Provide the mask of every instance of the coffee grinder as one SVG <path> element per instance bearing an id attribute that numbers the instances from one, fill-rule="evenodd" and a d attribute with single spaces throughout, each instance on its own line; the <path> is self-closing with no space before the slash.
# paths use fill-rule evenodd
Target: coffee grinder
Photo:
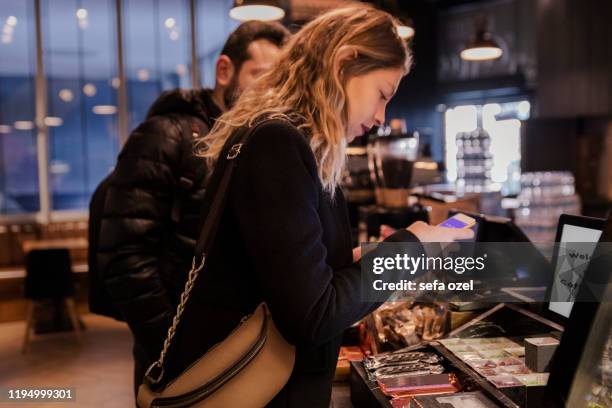
<path id="1" fill-rule="evenodd" d="M 366 148 L 368 169 L 374 192 L 374 202 L 370 205 L 360 206 L 359 213 L 358 238 L 360 242 L 369 242 L 379 240 L 381 225 L 387 225 L 396 229 L 404 228 L 419 220 L 428 222 L 428 211 L 418 203 L 418 199 L 411 196 L 411 189 L 415 184 L 415 163 L 419 163 L 419 135 L 417 131 L 408 133 L 405 120 L 401 119 L 392 119 L 388 126 L 380 126 L 377 134 L 369 140 Z M 432 174 L 438 175 L 437 166 L 430 167 Z M 419 177 L 423 175 L 423 166 L 417 166 Z"/>

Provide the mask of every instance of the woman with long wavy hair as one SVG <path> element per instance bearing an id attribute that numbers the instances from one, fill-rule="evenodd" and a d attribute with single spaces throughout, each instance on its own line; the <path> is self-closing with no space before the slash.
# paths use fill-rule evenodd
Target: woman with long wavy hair
<path id="1" fill-rule="evenodd" d="M 257 125 L 241 151 L 224 207 L 214 245 L 207 255 L 207 266 L 200 276 L 176 335 L 169 360 L 171 374 L 175 375 L 229 334 L 243 316 L 253 311 L 259 303 L 266 302 L 277 327 L 285 339 L 296 346 L 296 361 L 289 381 L 269 406 L 329 407 L 332 381 L 343 331 L 376 308 L 380 304 L 364 301 L 361 295 L 361 275 L 357 251 L 353 254 L 346 204 L 338 186 L 344 162 L 347 143 L 385 121 L 385 107 L 410 69 L 411 54 L 396 31 L 397 21 L 389 14 L 367 6 L 355 6 L 331 11 L 310 22 L 295 34 L 283 51 L 278 64 L 241 95 L 233 108 L 221 116 L 200 146 L 200 155 L 206 159 L 209 168 L 223 167 L 227 141 L 235 132 Z M 420 221 L 390 236 L 386 241 L 401 242 L 435 241 L 446 242 L 469 237 L 472 232 L 430 226 Z"/>

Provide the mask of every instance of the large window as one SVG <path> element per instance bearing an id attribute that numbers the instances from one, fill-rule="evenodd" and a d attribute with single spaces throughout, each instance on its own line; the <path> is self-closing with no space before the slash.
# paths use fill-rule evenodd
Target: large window
<path id="1" fill-rule="evenodd" d="M 35 58 L 33 14 L 33 1 L 0 0 L 0 177 L 0 214 L 8 214 L 39 211 L 38 182 L 35 118 Z"/>
<path id="2" fill-rule="evenodd" d="M 202 86 L 212 88 L 215 83 L 215 71 L 216 61 L 228 36 L 239 24 L 237 21 L 228 18 L 228 13 L 233 4 L 233 0 L 204 0 L 197 3 L 198 5 L 196 13 L 198 23 L 197 44 L 197 55 Z"/>
<path id="3" fill-rule="evenodd" d="M 481 105 L 463 105 L 447 109 L 445 113 L 445 135 L 447 178 L 448 182 L 456 182 L 458 188 L 471 192 L 491 188 L 500 190 L 505 194 L 516 194 L 520 189 L 520 164 L 521 156 L 520 135 L 521 121 L 529 118 L 531 104 L 526 100 L 501 103 L 492 103 Z"/>
<path id="4" fill-rule="evenodd" d="M 113 88 L 113 80 L 117 75 L 114 0 L 43 0 L 41 16 L 45 70 L 47 82 L 47 120 L 49 143 L 49 184 L 51 196 L 51 208 L 55 210 L 78 209 L 86 208 L 91 194 L 97 185 L 112 170 L 118 150 L 117 103 L 116 79 Z"/>
<path id="5" fill-rule="evenodd" d="M 129 129 L 131 130 L 143 120 L 151 104 L 162 91 L 180 87 L 187 88 L 192 87 L 189 72 L 191 64 L 190 39 L 189 3 L 185 0 L 164 1 L 160 0 L 124 0 L 123 4 L 125 28 L 125 60 L 129 105 Z"/>
<path id="6" fill-rule="evenodd" d="M 49 190 L 49 211 L 67 210 L 86 211 L 92 193 L 102 179 L 112 171 L 121 147 L 120 141 L 143 120 L 151 104 L 162 91 L 179 87 L 192 88 L 191 0 L 121 0 L 124 85 L 120 83 L 117 0 L 0 0 L 0 215 L 38 213 L 47 201 L 39 191 Z M 196 55 L 201 83 L 205 86 L 214 86 L 215 61 L 228 35 L 239 23 L 230 20 L 228 13 L 232 5 L 232 0 L 194 0 L 196 27 Z M 37 110 L 45 113 L 46 138 L 36 125 Z M 40 6 L 41 44 L 36 41 L 36 4 Z M 37 50 L 42 52 L 42 71 L 37 71 Z M 47 142 L 49 151 L 39 148 L 38 138 Z M 39 169 L 40 157 L 45 157 L 48 167 Z M 37 87 L 36 79 L 39 74 L 45 86 Z M 118 96 L 125 90 L 126 102 Z M 127 123 L 124 131 L 120 123 Z"/>

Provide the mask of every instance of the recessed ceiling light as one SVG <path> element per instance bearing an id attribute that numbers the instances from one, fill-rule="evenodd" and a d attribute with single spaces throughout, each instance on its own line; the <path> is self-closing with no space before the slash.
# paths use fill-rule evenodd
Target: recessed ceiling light
<path id="1" fill-rule="evenodd" d="M 112 115 L 116 113 L 117 111 L 117 107 L 113 105 L 95 105 L 92 109 L 93 113 L 100 115 Z"/>
<path id="2" fill-rule="evenodd" d="M 31 130 L 34 128 L 34 123 L 31 121 L 15 121 L 13 125 L 16 130 L 20 130 L 24 131 Z"/>
<path id="3" fill-rule="evenodd" d="M 182 76 L 186 74 L 187 70 L 186 66 L 183 64 L 178 64 L 175 69 L 176 74 L 180 76 Z"/>
<path id="4" fill-rule="evenodd" d="M 146 69 L 139 69 L 137 72 L 137 76 L 138 80 L 143 81 L 148 81 L 150 76 L 149 75 L 149 71 Z"/>
<path id="5" fill-rule="evenodd" d="M 174 19 L 175 18 L 167 18 L 165 21 L 165 26 L 168 28 L 172 28 L 174 27 L 176 23 Z"/>
<path id="6" fill-rule="evenodd" d="M 72 91 L 70 89 L 64 88 L 59 91 L 58 95 L 61 101 L 66 102 L 66 103 L 70 102 L 74 99 L 74 95 Z"/>
<path id="7" fill-rule="evenodd" d="M 69 172 L 70 170 L 70 166 L 67 162 L 59 160 L 53 160 L 49 165 L 49 172 L 52 174 L 65 174 Z"/>
<path id="8" fill-rule="evenodd" d="M 257 20 L 264 21 L 272 21 L 281 20 L 285 15 L 284 10 L 276 5 L 274 4 L 277 2 L 265 1 L 253 1 L 243 0 L 241 1 L 235 1 L 235 6 L 230 11 L 230 17 L 239 21 Z M 270 3 L 268 4 L 262 4 L 264 3 Z"/>
<path id="9" fill-rule="evenodd" d="M 97 92 L 97 89 L 95 85 L 91 83 L 88 83 L 83 86 L 83 92 L 86 96 L 91 97 L 95 96 Z"/>
<path id="10" fill-rule="evenodd" d="M 51 127 L 57 127 L 62 125 L 63 123 L 63 119 L 59 117 L 54 117 L 48 116 L 50 117 L 46 117 L 44 120 L 45 125 Z"/>
<path id="11" fill-rule="evenodd" d="M 86 19 L 88 15 L 88 11 L 86 9 L 82 8 L 81 8 L 77 10 L 76 13 L 77 18 L 82 19 Z"/>

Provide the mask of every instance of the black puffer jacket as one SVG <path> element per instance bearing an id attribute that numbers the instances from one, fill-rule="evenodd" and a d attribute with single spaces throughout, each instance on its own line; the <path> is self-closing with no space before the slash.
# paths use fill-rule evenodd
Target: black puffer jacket
<path id="1" fill-rule="evenodd" d="M 106 286 L 114 302 L 130 327 L 136 341 L 151 360 L 157 358 L 186 279 L 199 230 L 201 206 L 204 190 L 205 167 L 203 161 L 193 155 L 194 132 L 202 135 L 207 133 L 221 112 L 213 102 L 209 90 L 199 91 L 170 91 L 161 95 L 151 108 L 145 121 L 133 131 L 120 154 L 106 194 L 99 243 L 98 262 Z"/>

